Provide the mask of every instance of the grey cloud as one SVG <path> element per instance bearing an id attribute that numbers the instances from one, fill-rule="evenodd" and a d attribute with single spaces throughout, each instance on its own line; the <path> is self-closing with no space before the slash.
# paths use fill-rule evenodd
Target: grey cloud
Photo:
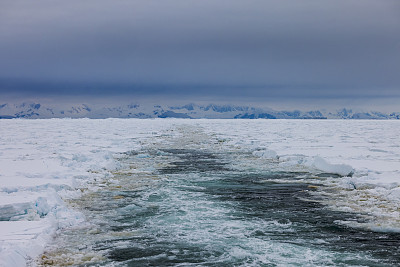
<path id="1" fill-rule="evenodd" d="M 4 79 L 2 91 L 23 88 L 34 93 L 73 93 L 86 92 L 155 94 L 165 93 L 194 95 L 199 94 L 219 95 L 230 92 L 231 97 L 242 96 L 245 91 L 251 95 L 288 97 L 298 95 L 329 97 L 375 96 L 377 92 L 387 95 L 398 95 L 400 83 L 400 1 L 349 0 L 331 1 L 213 1 L 209 0 L 133 1 L 4 1 L 0 2 L 0 79 Z M 43 82 L 43 86 L 36 86 L 34 82 L 16 82 L 11 87 L 10 82 L 19 80 Z M 50 85 L 54 83 L 61 84 L 67 81 L 75 85 L 68 86 Z"/>

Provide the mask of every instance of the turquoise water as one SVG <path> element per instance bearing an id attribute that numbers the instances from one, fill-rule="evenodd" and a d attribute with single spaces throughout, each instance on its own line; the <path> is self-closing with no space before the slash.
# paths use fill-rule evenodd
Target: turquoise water
<path id="1" fill-rule="evenodd" d="M 92 266 L 396 266 L 400 265 L 400 235 L 395 233 L 379 233 L 350 228 L 337 223 L 337 221 L 357 221 L 362 222 L 363 218 L 355 214 L 331 211 L 322 205 L 312 191 L 321 186 L 320 181 L 335 175 L 323 173 L 317 175 L 305 172 L 279 169 L 273 160 L 263 162 L 261 166 L 250 152 L 225 150 L 185 149 L 169 148 L 130 151 L 119 158 L 131 171 L 116 173 L 114 178 L 119 184 L 106 185 L 100 190 L 86 194 L 71 203 L 85 214 L 89 224 L 83 228 L 64 231 L 58 238 L 58 249 L 48 255 L 57 263 L 67 262 L 69 257 L 81 257 L 75 265 Z"/>

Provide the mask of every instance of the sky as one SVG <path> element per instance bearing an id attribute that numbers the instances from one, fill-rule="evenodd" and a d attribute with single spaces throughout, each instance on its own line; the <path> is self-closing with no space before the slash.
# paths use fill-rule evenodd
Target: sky
<path id="1" fill-rule="evenodd" d="M 37 99 L 80 101 L 122 101 L 128 99 L 151 99 L 169 101 L 256 103 L 276 107 L 295 108 L 319 106 L 360 106 L 400 110 L 400 52 L 400 0 L 248 0 L 244 1 L 230 0 L 84 0 L 39 0 L 35 1 L 1 0 L 0 5 L 0 102 L 12 100 Z"/>

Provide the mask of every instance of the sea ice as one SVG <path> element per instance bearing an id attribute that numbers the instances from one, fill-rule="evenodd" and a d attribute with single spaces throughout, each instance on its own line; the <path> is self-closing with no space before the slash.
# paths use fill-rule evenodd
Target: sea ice
<path id="1" fill-rule="evenodd" d="M 110 119 L 100 120 L 78 119 L 52 119 L 48 120 L 0 120 L 0 266 L 23 266 L 26 261 L 39 255 L 48 241 L 57 230 L 84 222 L 84 216 L 64 203 L 69 198 L 79 196 L 80 192 L 77 188 L 89 190 L 95 185 L 91 182 L 105 179 L 112 183 L 113 172 L 124 166 L 113 157 L 118 153 L 138 151 L 150 144 L 156 144 L 162 140 L 161 136 L 172 136 L 179 137 L 182 133 L 175 130 L 182 127 L 199 128 L 202 132 L 202 137 L 192 138 L 203 149 L 210 149 L 206 141 L 209 137 L 217 138 L 221 147 L 228 147 L 246 150 L 262 160 L 269 160 L 279 161 L 280 168 L 298 167 L 310 172 L 335 173 L 345 177 L 335 177 L 327 180 L 327 185 L 334 187 L 345 197 L 338 198 L 338 194 L 330 196 L 331 201 L 326 203 L 331 208 L 355 212 L 365 211 L 379 219 L 361 227 L 372 229 L 389 230 L 400 229 L 399 209 L 400 161 L 400 121 L 353 121 L 315 120 L 311 121 L 297 120 L 190 120 L 168 119 L 143 120 L 133 119 Z M 144 154 L 137 154 L 138 159 L 149 156 Z M 182 141 L 183 149 L 186 141 Z"/>
<path id="2" fill-rule="evenodd" d="M 272 150 L 266 149 L 261 149 L 263 150 L 258 150 L 253 152 L 252 154 L 255 156 L 263 158 L 276 159 L 278 159 L 278 156 L 276 152 Z"/>
<path id="3" fill-rule="evenodd" d="M 353 174 L 354 170 L 351 166 L 344 164 L 331 164 L 319 156 L 315 156 L 305 163 L 304 165 L 329 173 L 342 175 L 343 176 L 349 176 Z"/>

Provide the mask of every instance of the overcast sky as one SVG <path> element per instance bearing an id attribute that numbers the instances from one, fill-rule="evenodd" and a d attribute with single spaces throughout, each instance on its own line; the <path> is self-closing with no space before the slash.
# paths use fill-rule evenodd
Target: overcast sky
<path id="1" fill-rule="evenodd" d="M 352 104 L 373 103 L 385 106 L 400 99 L 400 1 L 396 0 L 314 0 L 247 0 L 243 1 L 229 0 L 145 0 L 141 1 L 95 0 L 40 0 L 34 1 L 0 0 L 0 97 L 5 98 L 59 97 L 86 99 L 97 98 L 114 99 L 130 97 L 159 98 L 166 100 L 184 99 L 192 102 L 201 99 L 205 101 L 261 102 L 285 105 L 290 102 L 293 107 L 299 107 L 306 103 L 345 103 Z"/>

